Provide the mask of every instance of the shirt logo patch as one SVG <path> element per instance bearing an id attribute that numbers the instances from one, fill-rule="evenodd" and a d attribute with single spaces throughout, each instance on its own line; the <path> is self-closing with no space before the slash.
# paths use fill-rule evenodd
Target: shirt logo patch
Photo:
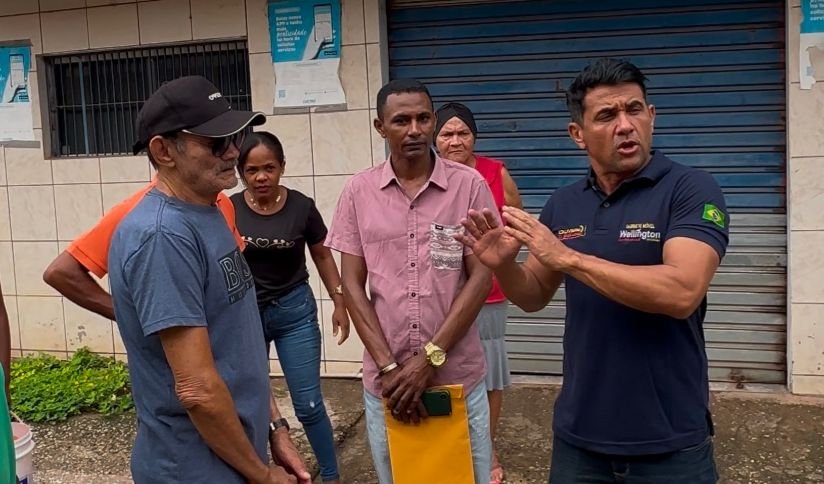
<path id="1" fill-rule="evenodd" d="M 249 245 L 263 249 L 289 249 L 295 246 L 295 242 L 282 239 L 255 238 L 254 238 L 243 235 L 243 240 Z"/>
<path id="2" fill-rule="evenodd" d="M 453 237 L 456 235 L 465 233 L 463 225 L 445 225 L 432 222 L 430 229 L 430 251 L 432 267 L 436 269 L 455 270 L 461 270 L 463 267 L 463 245 Z"/>
<path id="3" fill-rule="evenodd" d="M 717 207 L 713 204 L 705 204 L 703 210 L 702 219 L 709 221 L 713 223 L 719 227 L 723 229 L 726 224 L 726 215 Z"/>
<path id="4" fill-rule="evenodd" d="M 230 305 L 242 300 L 248 290 L 254 288 L 254 279 L 244 257 L 237 247 L 233 251 L 220 258 L 218 262 L 222 269 L 227 289 Z"/>
<path id="5" fill-rule="evenodd" d="M 580 226 L 560 229 L 556 232 L 556 237 L 561 241 L 570 240 L 583 237 L 586 235 L 587 226 L 583 225 L 578 225 Z"/>
<path id="6" fill-rule="evenodd" d="M 637 242 L 641 241 L 652 242 L 660 242 L 661 238 L 661 232 L 655 230 L 655 224 L 651 223 L 631 223 L 625 225 L 625 228 L 619 231 L 618 242 Z"/>

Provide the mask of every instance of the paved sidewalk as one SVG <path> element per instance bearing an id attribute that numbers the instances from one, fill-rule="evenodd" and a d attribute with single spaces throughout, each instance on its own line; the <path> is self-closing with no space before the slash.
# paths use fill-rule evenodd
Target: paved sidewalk
<path id="1" fill-rule="evenodd" d="M 717 429 L 716 456 L 723 483 L 761 484 L 824 483 L 824 399 L 794 397 L 784 394 L 714 393 L 712 407 Z M 38 484 L 130 483 L 128 465 L 130 448 L 134 433 L 134 417 L 130 416 L 107 419 L 95 416 L 82 416 L 61 425 L 36 426 L 35 479 Z M 498 446 L 508 475 L 508 483 L 546 483 L 551 451 L 550 425 L 554 400 L 558 390 L 557 386 L 520 384 L 506 394 Z M 325 379 L 322 386 L 338 440 L 343 481 L 348 484 L 377 482 L 371 464 L 362 415 L 362 388 L 359 381 L 343 379 Z M 317 467 L 299 424 L 294 437 L 314 471 Z M 291 414 L 291 405 L 285 392 L 281 391 L 278 398 L 283 412 Z M 277 388 L 283 388 L 283 381 L 276 381 Z"/>

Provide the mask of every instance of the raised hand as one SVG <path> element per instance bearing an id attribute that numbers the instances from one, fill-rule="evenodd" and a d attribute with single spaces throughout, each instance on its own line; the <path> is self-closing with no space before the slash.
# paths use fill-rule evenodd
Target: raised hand
<path id="1" fill-rule="evenodd" d="M 497 218 L 491 210 L 484 208 L 482 212 L 470 210 L 466 219 L 461 222 L 467 231 L 463 234 L 455 235 L 456 239 L 471 249 L 481 263 L 494 270 L 510 262 L 514 261 L 521 246 L 521 242 L 512 236 L 506 233 Z"/>
<path id="2" fill-rule="evenodd" d="M 507 223 L 504 231 L 506 235 L 513 238 L 526 245 L 531 255 L 537 259 L 541 264 L 554 271 L 563 271 L 569 263 L 571 257 L 574 257 L 575 252 L 558 239 L 549 228 L 526 212 L 517 208 L 506 206 L 503 211 L 503 216 Z"/>

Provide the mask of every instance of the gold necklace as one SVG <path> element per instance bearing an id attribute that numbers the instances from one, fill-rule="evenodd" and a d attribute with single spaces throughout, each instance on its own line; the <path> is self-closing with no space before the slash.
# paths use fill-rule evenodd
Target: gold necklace
<path id="1" fill-rule="evenodd" d="M 257 202 L 251 192 L 247 190 L 247 193 L 252 204 L 252 205 L 256 207 L 262 211 L 269 211 L 273 209 L 280 202 L 282 195 L 279 186 L 278 189 L 278 194 L 273 203 L 270 207 L 265 207 L 257 203 Z"/>

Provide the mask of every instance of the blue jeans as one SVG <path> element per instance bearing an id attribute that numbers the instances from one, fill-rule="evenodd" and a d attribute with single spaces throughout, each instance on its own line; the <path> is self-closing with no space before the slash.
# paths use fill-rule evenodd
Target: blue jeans
<path id="1" fill-rule="evenodd" d="M 717 482 L 718 476 L 713 455 L 713 442 L 711 436 L 700 444 L 671 453 L 645 456 L 613 456 L 591 452 L 571 445 L 556 437 L 553 441 L 553 449 L 549 480 L 550 484 L 607 483 L 648 484 L 713 484 Z"/>
<path id="2" fill-rule="evenodd" d="M 466 404 L 468 416 L 470 439 L 475 479 L 476 484 L 488 484 L 491 467 L 492 446 L 489 426 L 490 416 L 485 384 L 482 382 L 466 396 Z M 392 484 L 393 480 L 387 440 L 383 400 L 364 390 L 365 412 L 368 438 L 375 468 L 380 484 Z"/>
<path id="3" fill-rule="evenodd" d="M 321 478 L 325 481 L 339 479 L 339 474 L 332 425 L 324 405 L 320 383 L 321 335 L 318 323 L 317 307 L 312 290 L 308 284 L 304 283 L 272 302 L 262 310 L 261 315 L 267 350 L 270 342 L 274 341 L 277 353 L 293 403 L 296 416 L 303 426 L 320 467 Z"/>

